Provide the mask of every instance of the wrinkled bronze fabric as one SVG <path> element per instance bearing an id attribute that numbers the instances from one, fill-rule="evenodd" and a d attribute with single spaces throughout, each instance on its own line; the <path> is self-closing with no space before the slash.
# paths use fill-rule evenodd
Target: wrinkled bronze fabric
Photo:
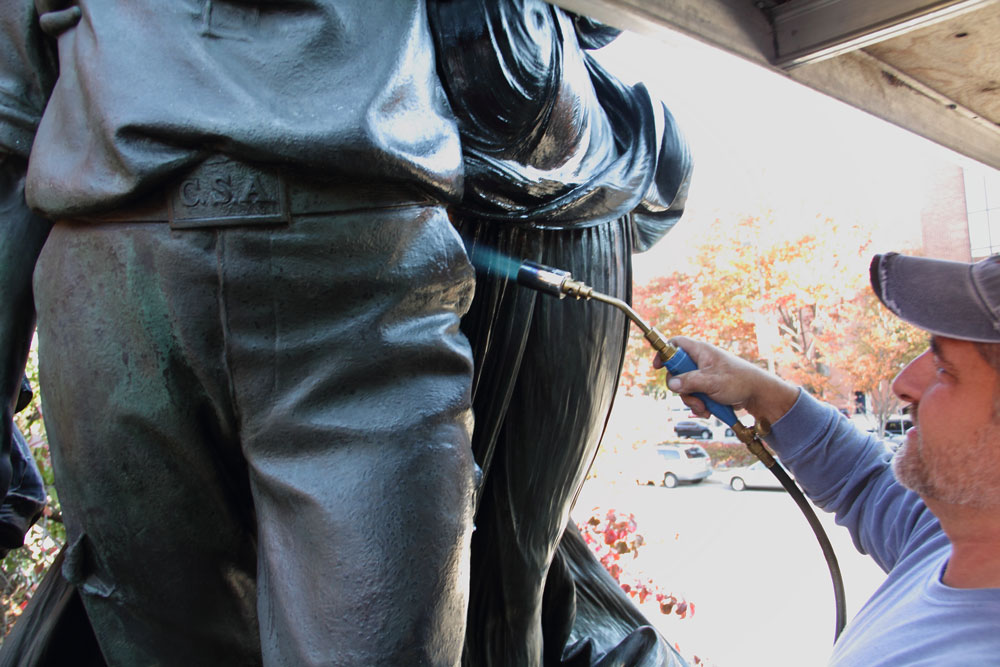
<path id="1" fill-rule="evenodd" d="M 465 169 L 463 202 L 449 207 L 471 255 L 535 261 L 565 269 L 600 291 L 628 300 L 631 293 L 631 252 L 650 248 L 681 216 L 692 168 L 690 152 L 671 114 L 641 86 L 627 87 L 604 70 L 583 48 L 605 44 L 614 34 L 608 28 L 534 0 L 431 0 L 429 8 L 443 82 L 459 124 Z M 473 539 L 471 597 L 464 665 L 657 665 L 683 662 L 667 642 L 658 636 L 586 549 L 572 549 L 573 529 L 561 544 L 571 508 L 600 442 L 623 362 L 629 323 L 619 311 L 598 305 L 561 301 L 518 287 L 508 277 L 479 268 L 473 309 L 462 321 L 476 357 L 474 453 L 484 473 Z"/>
<path id="2" fill-rule="evenodd" d="M 471 295 L 471 274 L 458 237 L 439 207 L 403 206 L 394 209 L 296 217 L 287 228 L 239 227 L 174 232 L 158 223 L 57 223 L 43 251 L 36 281 L 45 411 L 54 417 L 48 431 L 70 541 L 62 574 L 79 588 L 109 665 L 170 664 L 451 664 L 461 652 L 474 470 L 469 444 L 471 355 L 457 325 Z"/>
<path id="3" fill-rule="evenodd" d="M 133 0 L 126 11 L 114 0 L 41 1 L 10 0 L 0 13 L 0 151 L 27 156 L 35 143 L 27 181 L 27 202 L 53 219 L 89 214 L 127 204 L 215 153 L 255 163 L 282 164 L 307 174 L 335 175 L 352 183 L 385 182 L 416 184 L 442 199 L 456 199 L 461 192 L 462 167 L 457 132 L 434 68 L 433 50 L 424 2 L 302 0 L 292 3 Z"/>
<path id="4" fill-rule="evenodd" d="M 6 188 L 0 283 L 25 285 L 49 225 L 56 222 L 35 270 L 43 401 L 70 540 L 63 571 L 76 585 L 110 664 L 456 664 L 464 635 L 475 468 L 469 445 L 472 366 L 468 343 L 457 327 L 473 291 L 473 272 L 442 204 L 460 196 L 462 169 L 457 129 L 438 80 L 424 2 L 309 0 L 295 3 L 43 1 L 13 1 L 0 10 L 0 158 L 16 167 Z M 20 369 L 35 309 L 0 309 L 1 387 Z M 401 193 L 397 200 L 370 206 L 371 191 Z M 26 217 L 29 204 L 42 218 Z"/>

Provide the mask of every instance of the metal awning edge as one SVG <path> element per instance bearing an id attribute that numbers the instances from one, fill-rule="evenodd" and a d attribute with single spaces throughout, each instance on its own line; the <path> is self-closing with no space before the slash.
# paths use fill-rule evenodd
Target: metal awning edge
<path id="1" fill-rule="evenodd" d="M 863 51 L 853 51 L 785 71 L 771 63 L 775 59 L 773 35 L 765 16 L 747 0 L 556 0 L 555 4 L 615 26 L 655 38 L 667 31 L 679 32 L 768 69 L 990 167 L 1000 169 L 1000 128 L 938 92 L 927 88 Z"/>
<path id="2" fill-rule="evenodd" d="M 786 69 L 847 53 L 884 40 L 994 4 L 996 0 L 885 0 L 874 3 L 870 0 L 794 0 L 773 9 L 772 16 L 776 54 L 771 60 L 773 65 Z"/>

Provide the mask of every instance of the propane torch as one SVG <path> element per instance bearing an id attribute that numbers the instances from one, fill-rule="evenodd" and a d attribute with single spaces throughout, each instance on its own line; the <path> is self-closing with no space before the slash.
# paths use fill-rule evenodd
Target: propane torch
<path id="1" fill-rule="evenodd" d="M 819 543 L 831 576 L 835 598 L 835 642 L 846 625 L 846 599 L 842 577 L 834 550 L 823 528 L 801 490 L 765 447 L 761 439 L 768 434 L 770 427 L 766 422 L 759 422 L 751 429 L 738 420 L 732 407 L 720 404 L 701 393 L 694 393 L 711 413 L 729 426 L 740 440 L 771 472 L 788 492 L 805 517 Z M 569 272 L 526 260 L 521 263 L 516 272 L 516 283 L 563 299 L 568 296 L 577 299 L 602 301 L 619 309 L 641 329 L 646 339 L 656 351 L 664 366 L 671 375 L 678 375 L 698 369 L 697 365 L 683 349 L 673 345 L 654 327 L 649 324 L 630 306 L 622 300 L 599 292 L 582 282 L 575 280 Z"/>
<path id="2" fill-rule="evenodd" d="M 573 278 L 569 272 L 526 260 L 521 263 L 516 274 L 518 284 L 555 296 L 562 299 L 568 296 L 580 300 L 594 300 L 609 304 L 624 312 L 628 318 L 640 328 L 645 338 L 655 350 L 667 371 L 672 375 L 679 375 L 697 369 L 697 365 L 683 349 L 673 345 L 654 327 L 649 324 L 630 306 L 622 300 L 597 291 L 590 286 Z M 765 424 L 751 428 L 739 421 L 732 407 L 720 404 L 701 393 L 694 393 L 711 413 L 731 428 L 741 442 L 771 470 L 777 462 L 761 442 L 761 437 L 766 435 L 770 428 Z"/>

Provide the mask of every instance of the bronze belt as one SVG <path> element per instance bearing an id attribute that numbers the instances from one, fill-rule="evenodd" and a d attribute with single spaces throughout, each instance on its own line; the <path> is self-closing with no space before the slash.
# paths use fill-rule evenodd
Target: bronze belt
<path id="1" fill-rule="evenodd" d="M 384 183 L 348 185 L 325 181 L 312 181 L 296 176 L 290 177 L 280 170 L 264 169 L 225 157 L 213 157 L 203 162 L 156 196 L 132 207 L 76 219 L 85 221 L 108 222 L 167 222 L 174 229 L 238 226 L 269 226 L 287 224 L 296 216 L 404 206 L 433 204 L 432 200 L 409 188 Z"/>

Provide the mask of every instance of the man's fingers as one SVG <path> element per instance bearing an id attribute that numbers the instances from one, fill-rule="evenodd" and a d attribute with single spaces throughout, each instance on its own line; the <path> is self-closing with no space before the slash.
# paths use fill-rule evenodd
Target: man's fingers
<path id="1" fill-rule="evenodd" d="M 681 397 L 682 401 L 692 412 L 700 417 L 707 418 L 711 416 L 703 401 L 696 397 L 690 394 L 683 394 Z"/>

